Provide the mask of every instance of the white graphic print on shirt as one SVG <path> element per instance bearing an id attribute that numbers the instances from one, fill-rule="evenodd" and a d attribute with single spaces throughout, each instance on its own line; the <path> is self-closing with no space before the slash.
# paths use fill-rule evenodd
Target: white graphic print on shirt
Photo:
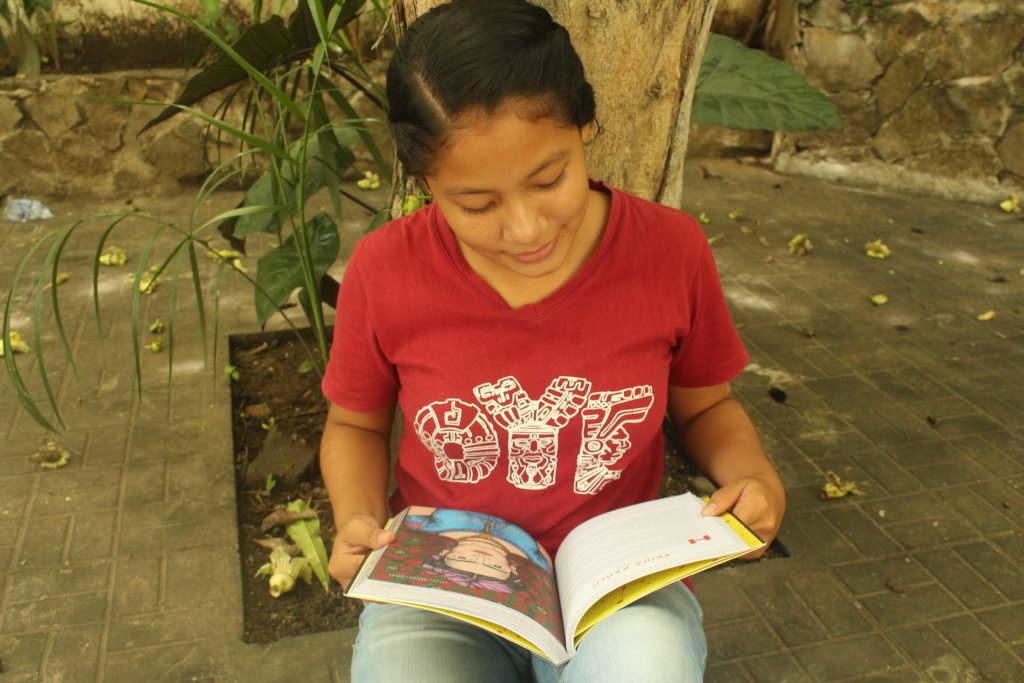
<path id="1" fill-rule="evenodd" d="M 582 410 L 583 424 L 574 482 L 575 493 L 595 495 L 609 482 L 619 478 L 620 472 L 612 468 L 628 450 L 631 444 L 626 425 L 644 421 L 653 402 L 653 389 L 647 385 L 611 392 L 591 392 L 591 382 L 575 377 L 557 377 L 538 400 L 531 400 L 515 377 L 510 376 L 474 387 L 474 395 L 497 425 L 506 431 L 508 460 L 507 481 L 518 488 L 532 490 L 549 488 L 555 484 L 559 432 Z M 418 437 L 434 455 L 438 474 L 441 480 L 464 483 L 475 483 L 489 476 L 496 465 L 499 453 L 495 429 L 477 406 L 455 399 L 425 405 L 417 414 L 414 424 Z"/>
<path id="2" fill-rule="evenodd" d="M 434 461 L 439 477 L 446 482 L 476 483 L 487 477 L 497 464 L 500 452 L 495 431 L 477 406 L 455 399 L 432 403 L 419 411 L 414 424 L 416 432 L 422 442 L 434 455 Z"/>

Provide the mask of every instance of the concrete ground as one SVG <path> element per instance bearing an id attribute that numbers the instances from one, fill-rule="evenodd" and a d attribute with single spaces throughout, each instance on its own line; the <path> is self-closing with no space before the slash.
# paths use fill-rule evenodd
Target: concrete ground
<path id="1" fill-rule="evenodd" d="M 724 161 L 693 162 L 687 174 L 687 209 L 706 215 L 727 296 L 753 362 L 735 383 L 788 487 L 789 507 L 781 537 L 789 558 L 731 565 L 696 578 L 709 638 L 708 681 L 1024 681 L 1024 296 L 1024 223 L 991 207 L 847 188 Z M 143 352 L 143 394 L 133 392 L 126 269 L 104 269 L 100 281 L 104 318 L 96 329 L 87 273 L 103 224 L 97 223 L 69 241 L 63 257 L 72 279 L 61 287 L 61 307 L 79 376 L 62 359 L 48 302 L 41 311 L 47 371 L 68 429 L 56 439 L 73 453 L 67 467 L 46 472 L 28 457 L 45 443 L 46 433 L 30 420 L 5 377 L 0 394 L 0 549 L 0 681 L 17 682 L 345 681 L 354 633 L 347 631 L 290 638 L 268 646 L 243 644 L 228 391 L 219 369 L 224 363 L 224 334 L 256 330 L 249 291 L 229 281 L 220 300 L 219 357 L 204 375 L 198 328 L 184 286 L 179 292 L 174 372 L 168 381 L 165 353 Z M 10 283 L 22 253 L 51 227 L 102 210 L 124 210 L 124 200 L 52 203 L 58 220 L 32 225 L 1 224 L 0 282 Z M 185 223 L 187 197 L 137 199 L 136 207 Z M 136 256 L 144 249 L 148 230 L 136 219 L 109 240 Z M 166 318 L 171 287 L 167 281 L 142 302 L 140 319 Z M 830 472 L 856 485 L 863 495 L 823 501 L 819 493 Z M 16 329 L 31 340 L 32 304 L 26 287 L 12 300 Z M 44 397 L 32 355 L 17 356 L 32 395 Z M 804 232 L 814 245 L 807 256 L 789 254 L 787 243 Z M 889 259 L 868 258 L 864 245 L 879 238 L 892 249 Z M 868 297 L 885 294 L 889 303 L 875 307 Z M 217 198 L 223 209 L 236 197 Z"/>

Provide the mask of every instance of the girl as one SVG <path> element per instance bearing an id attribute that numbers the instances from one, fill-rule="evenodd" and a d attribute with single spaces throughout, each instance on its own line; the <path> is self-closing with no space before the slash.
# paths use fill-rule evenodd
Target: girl
<path id="1" fill-rule="evenodd" d="M 599 513 L 656 497 L 662 473 L 662 417 L 668 412 L 693 460 L 720 485 L 704 514 L 732 510 L 769 543 L 777 533 L 785 505 L 783 487 L 744 411 L 731 395 L 729 384 L 748 360 L 730 319 L 707 242 L 694 218 L 588 179 L 583 146 L 595 129 L 595 99 L 566 31 L 544 10 L 521 0 L 455 0 L 418 18 L 398 47 L 387 73 L 388 114 L 399 160 L 433 194 L 433 204 L 382 227 L 358 243 L 344 277 L 324 393 L 331 403 L 321 445 L 321 464 L 338 531 L 330 561 L 331 574 L 346 586 L 366 552 L 394 540 L 382 527 L 391 512 L 411 504 L 485 512 L 522 526 L 553 556 L 568 530 Z M 426 611 L 379 603 L 365 606 L 353 658 L 354 681 L 700 680 L 707 653 L 699 604 L 682 583 L 658 591 L 596 625 L 573 660 L 558 669 L 522 649 L 465 623 Z M 387 500 L 389 435 L 396 404 L 401 404 L 404 427 L 396 473 L 397 491 Z"/>

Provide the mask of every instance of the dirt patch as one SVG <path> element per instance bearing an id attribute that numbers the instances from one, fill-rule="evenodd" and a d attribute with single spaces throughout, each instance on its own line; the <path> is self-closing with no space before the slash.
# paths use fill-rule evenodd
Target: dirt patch
<path id="1" fill-rule="evenodd" d="M 269 551 L 255 541 L 269 535 L 260 532 L 261 521 L 274 509 L 298 498 L 304 499 L 318 512 L 322 535 L 329 550 L 334 528 L 327 496 L 316 466 L 296 478 L 294 483 L 277 485 L 267 494 L 265 487 L 246 482 L 248 466 L 259 454 L 269 432 L 266 428 L 273 417 L 273 429 L 308 450 L 311 457 L 317 452 L 326 412 L 326 403 L 319 390 L 319 376 L 315 369 L 304 373 L 298 370 L 316 346 L 308 334 L 304 343 L 292 331 L 232 336 L 229 357 L 239 377 L 232 381 L 232 411 L 244 617 L 243 641 L 255 643 L 271 642 L 287 636 L 339 629 L 356 625 L 362 603 L 344 597 L 340 586 L 334 582 L 326 595 L 316 579 L 309 585 L 299 582 L 294 590 L 277 598 L 270 596 L 266 577 L 256 577 L 257 570 L 268 561 Z M 285 536 L 283 529 L 272 529 L 272 535 Z"/>
<path id="2" fill-rule="evenodd" d="M 323 540 L 329 551 L 334 530 L 329 504 L 315 460 L 327 407 L 319 387 L 317 371 L 299 372 L 300 367 L 316 347 L 310 334 L 302 341 L 291 331 L 232 336 L 229 357 L 239 376 L 232 383 L 232 409 L 244 615 L 244 641 L 263 643 L 298 634 L 335 630 L 356 625 L 362 602 L 345 598 L 336 582 L 326 595 L 316 580 L 310 586 L 300 582 L 294 590 L 277 598 L 270 597 L 266 578 L 255 576 L 260 566 L 267 562 L 269 552 L 255 541 L 268 535 L 260 532 L 261 521 L 276 508 L 301 497 L 318 512 Z M 253 481 L 247 482 L 247 472 L 267 440 L 270 417 L 279 435 L 293 440 L 300 448 L 307 448 L 313 465 L 294 479 L 294 483 L 277 485 L 268 493 Z M 708 494 L 714 485 L 681 453 L 672 439 L 666 437 L 666 465 L 660 496 L 689 492 Z M 776 542 L 766 557 L 786 556 L 785 550 Z M 285 536 L 279 528 L 276 535 Z"/>

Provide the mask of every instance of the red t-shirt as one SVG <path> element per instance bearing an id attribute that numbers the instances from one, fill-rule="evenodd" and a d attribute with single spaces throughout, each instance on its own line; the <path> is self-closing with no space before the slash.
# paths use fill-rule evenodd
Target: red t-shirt
<path id="1" fill-rule="evenodd" d="M 441 212 L 434 204 L 383 226 L 359 242 L 345 272 L 339 297 L 332 352 L 322 388 L 328 400 L 353 411 L 370 411 L 398 401 L 405 419 L 392 510 L 412 504 L 471 510 L 495 515 L 527 529 L 552 555 L 569 530 L 599 513 L 655 498 L 663 470 L 662 424 L 669 386 L 700 387 L 728 382 L 742 370 L 748 359 L 728 314 L 710 248 L 696 220 L 686 214 L 593 182 L 595 188 L 612 194 L 609 222 L 595 252 L 569 282 L 540 302 L 513 309 L 467 264 Z"/>

